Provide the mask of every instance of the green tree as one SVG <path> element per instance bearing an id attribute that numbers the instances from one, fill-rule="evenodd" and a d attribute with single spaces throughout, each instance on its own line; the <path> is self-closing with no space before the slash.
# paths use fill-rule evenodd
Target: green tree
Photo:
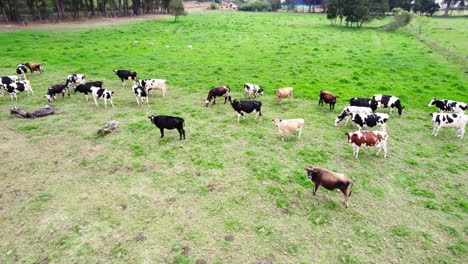
<path id="1" fill-rule="evenodd" d="M 358 27 L 361 27 L 363 23 L 369 20 L 369 15 L 368 17 L 369 9 L 369 2 L 366 0 L 344 0 L 343 5 L 343 16 L 345 17 L 346 25 L 347 26 L 351 26 L 351 28 L 355 22 Z"/>
<path id="2" fill-rule="evenodd" d="M 185 9 L 184 7 L 183 0 L 170 0 L 169 6 L 169 10 L 170 14 L 174 15 L 175 19 L 174 22 L 177 22 L 179 18 L 179 16 L 184 15 L 186 15 Z"/>

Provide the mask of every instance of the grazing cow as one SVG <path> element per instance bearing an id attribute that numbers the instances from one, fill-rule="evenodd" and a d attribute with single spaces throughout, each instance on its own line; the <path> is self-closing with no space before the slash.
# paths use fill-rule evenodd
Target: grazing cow
<path id="1" fill-rule="evenodd" d="M 320 89 L 319 105 L 323 105 L 324 102 L 330 106 L 330 111 L 333 111 L 336 103 L 336 99 L 339 97 L 329 92 L 322 89 L 321 91 Z"/>
<path id="2" fill-rule="evenodd" d="M 179 117 L 171 116 L 160 115 L 156 116 L 152 115 L 148 117 L 154 125 L 160 129 L 161 137 L 162 139 L 164 136 L 164 129 L 168 129 L 170 130 L 176 128 L 178 131 L 180 136 L 180 140 L 185 139 L 185 131 L 183 127 L 184 125 L 184 119 Z"/>
<path id="3" fill-rule="evenodd" d="M 137 73 L 133 71 L 123 70 L 113 70 L 116 75 L 121 79 L 123 87 L 125 83 L 124 81 L 127 80 L 131 80 L 135 83 L 136 81 Z"/>
<path id="4" fill-rule="evenodd" d="M 468 116 L 463 114 L 464 113 L 433 113 L 429 115 L 433 116 L 432 117 L 433 127 L 433 131 L 432 135 L 436 137 L 439 131 L 442 127 L 457 128 L 457 137 L 460 137 L 462 140 L 465 132 L 465 127 L 468 121 Z"/>
<path id="5" fill-rule="evenodd" d="M 378 106 L 378 102 L 372 99 L 364 98 L 351 98 L 350 101 L 350 105 L 353 106 L 369 107 L 375 112 Z"/>
<path id="6" fill-rule="evenodd" d="M 387 142 L 388 136 L 387 132 L 383 131 L 360 131 L 362 130 L 354 132 L 346 133 L 344 134 L 347 135 L 349 143 L 352 143 L 353 149 L 353 155 L 358 158 L 359 149 L 364 146 L 371 146 L 378 147 L 377 156 L 383 148 L 384 152 L 384 158 L 386 158 L 387 152 Z"/>
<path id="7" fill-rule="evenodd" d="M 241 116 L 245 119 L 243 112 L 248 113 L 255 112 L 256 114 L 255 118 L 256 120 L 258 116 L 262 116 L 261 111 L 262 102 L 258 101 L 240 101 L 236 99 L 231 101 L 230 100 L 231 105 L 238 115 L 238 117 L 237 121 L 239 122 L 240 116 Z"/>
<path id="8" fill-rule="evenodd" d="M 6 87 L 5 86 L 8 84 L 15 82 L 19 80 L 18 76 L 3 76 L 5 77 L 0 77 L 0 86 Z"/>
<path id="9" fill-rule="evenodd" d="M 28 62 L 23 64 L 30 70 L 30 71 L 32 75 L 34 71 L 39 71 L 40 73 L 44 73 L 44 68 L 43 70 L 42 64 L 38 63 L 36 63 Z"/>
<path id="10" fill-rule="evenodd" d="M 65 92 L 68 92 L 68 96 L 70 97 L 70 93 L 69 90 L 65 84 L 64 82 L 57 84 L 53 85 L 48 88 L 46 96 L 43 97 L 49 101 L 47 102 L 51 102 L 53 98 L 54 102 L 56 99 L 55 95 L 61 93 L 62 95 L 63 100 Z"/>
<path id="11" fill-rule="evenodd" d="M 91 88 L 92 87 L 98 87 L 102 88 L 103 81 L 95 81 L 93 82 L 89 82 L 81 84 L 78 85 L 74 87 L 74 93 L 79 92 L 85 94 L 86 101 L 88 101 L 88 93 L 92 93 Z"/>
<path id="12" fill-rule="evenodd" d="M 104 100 L 105 109 L 106 107 L 107 109 L 107 100 L 109 100 L 113 108 L 115 108 L 114 104 L 113 106 L 112 96 L 114 92 L 104 89 L 100 87 L 91 86 L 91 90 L 95 104 L 97 105 L 95 106 L 99 106 L 97 100 L 99 98 Z"/>
<path id="13" fill-rule="evenodd" d="M 344 199 L 343 203 L 347 209 L 348 207 L 348 199 L 351 194 L 351 188 L 353 184 L 353 181 L 342 174 L 336 173 L 323 168 L 314 168 L 310 166 L 304 169 L 307 173 L 308 177 L 314 184 L 314 189 L 313 193 L 314 197 L 319 186 L 322 186 L 329 190 L 339 189 L 344 195 Z"/>
<path id="14" fill-rule="evenodd" d="M 293 94 L 293 88 L 291 87 L 287 87 L 285 88 L 281 88 L 277 89 L 276 93 L 275 94 L 277 98 L 277 104 L 279 104 L 282 99 L 285 98 L 289 98 L 290 102 L 292 100 Z"/>
<path id="15" fill-rule="evenodd" d="M 393 109 L 395 108 L 399 109 L 398 110 L 399 115 L 401 115 L 403 110 L 405 107 L 401 105 L 401 102 L 399 98 L 398 97 L 385 95 L 378 94 L 373 96 L 373 100 L 377 101 L 378 102 L 378 106 L 382 108 L 390 108 L 390 114 L 391 114 Z"/>
<path id="16" fill-rule="evenodd" d="M 138 81 L 139 85 L 145 88 L 147 94 L 149 95 L 149 91 L 153 89 L 161 89 L 162 91 L 162 95 L 165 96 L 167 91 L 166 80 L 162 79 L 143 79 L 145 80 L 140 80 Z"/>
<path id="17" fill-rule="evenodd" d="M 290 133 L 294 133 L 292 132 L 298 131 L 298 140 L 300 140 L 301 135 L 303 126 L 304 124 L 304 119 L 273 119 L 272 121 L 279 130 L 279 131 L 281 135 L 283 143 L 284 141 L 285 134 Z"/>
<path id="18" fill-rule="evenodd" d="M 384 131 L 386 130 L 386 123 L 389 119 L 389 115 L 384 113 L 376 113 L 372 114 L 360 113 L 353 113 L 351 119 L 356 126 L 361 130 L 362 128 L 367 127 L 381 126 Z"/>
<path id="19" fill-rule="evenodd" d="M 373 113 L 372 109 L 368 107 L 348 106 L 344 108 L 340 115 L 339 114 L 335 120 L 334 124 L 335 128 L 343 119 L 346 119 L 346 121 L 345 125 L 347 125 L 349 120 L 352 118 L 354 112 L 355 113 L 364 113 L 371 114 Z"/>
<path id="20" fill-rule="evenodd" d="M 133 86 L 133 90 L 135 94 L 136 100 L 138 105 L 140 105 L 140 100 L 142 105 L 143 106 L 145 99 L 148 106 L 149 107 L 148 95 L 145 88 L 142 86 L 138 84 Z"/>
<path id="21" fill-rule="evenodd" d="M 244 86 L 244 94 L 250 98 L 256 98 L 259 94 L 262 95 L 263 95 L 263 89 L 258 86 L 259 85 L 249 83 L 245 83 Z"/>
<path id="22" fill-rule="evenodd" d="M 81 74 L 70 74 L 72 75 L 68 75 L 65 85 L 68 87 L 72 84 L 84 84 L 85 82 L 85 75 Z"/>
<path id="23" fill-rule="evenodd" d="M 205 106 L 208 107 L 210 102 L 213 100 L 213 104 L 214 106 L 215 102 L 216 97 L 222 96 L 225 97 L 224 104 L 226 104 L 227 100 L 231 101 L 230 93 L 230 89 L 229 86 L 223 86 L 215 88 L 214 88 L 209 91 L 207 98 L 205 101 Z"/>
<path id="24" fill-rule="evenodd" d="M 440 111 L 441 112 L 461 112 L 465 111 L 468 107 L 467 103 L 460 102 L 444 99 L 437 100 L 435 97 L 434 99 L 432 99 L 428 105 L 429 106 L 433 106 L 435 105 Z"/>
<path id="25" fill-rule="evenodd" d="M 12 101 L 13 101 L 13 96 L 17 102 L 17 92 L 24 92 L 26 91 L 29 97 L 29 93 L 30 91 L 32 95 L 33 94 L 33 90 L 32 89 L 29 81 L 27 80 L 21 80 L 23 81 L 19 81 L 11 83 L 6 85 L 5 88 L 9 93 Z"/>
<path id="26" fill-rule="evenodd" d="M 16 69 L 16 73 L 20 75 L 18 76 L 22 76 L 24 80 L 28 79 L 26 78 L 27 68 L 24 64 L 19 64 Z"/>

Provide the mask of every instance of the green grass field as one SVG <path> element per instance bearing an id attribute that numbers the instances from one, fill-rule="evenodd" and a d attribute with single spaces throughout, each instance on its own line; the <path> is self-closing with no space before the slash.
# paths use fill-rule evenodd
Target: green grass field
<path id="1" fill-rule="evenodd" d="M 63 81 L 70 73 L 84 73 L 88 80 L 103 80 L 105 88 L 114 91 L 115 109 L 96 106 L 79 94 L 51 103 L 60 114 L 32 120 L 11 117 L 8 110 L 13 106 L 7 94 L 0 102 L 0 130 L 2 162 L 0 169 L 0 263 L 36 263 L 46 259 L 51 263 L 196 263 L 303 263 L 465 263 L 467 258 L 467 219 L 468 201 L 467 192 L 468 148 L 465 141 L 455 137 L 455 129 L 443 129 L 435 139 L 429 114 L 437 110 L 426 106 L 433 96 L 467 102 L 467 79 L 464 67 L 405 31 L 390 33 L 373 28 L 351 29 L 330 26 L 324 17 L 305 14 L 250 14 L 232 11 L 182 16 L 179 23 L 172 23 L 173 18 L 89 29 L 47 30 L 26 30 L 0 33 L 0 75 L 12 75 L 18 63 L 26 61 L 43 62 L 46 73 L 29 76 L 35 96 L 18 95 L 18 106 L 31 112 L 47 103 L 44 97 L 48 86 Z M 351 97 L 370 97 L 377 92 L 399 96 L 406 107 L 401 118 L 394 113 L 388 123 L 388 159 L 375 155 L 376 149 L 362 149 L 358 160 L 352 157 L 352 147 L 347 143 L 345 133 L 357 129 L 350 126 L 334 128 L 332 122 Z M 217 104 L 209 109 L 202 106 L 208 90 L 218 85 L 230 85 L 234 98 L 243 98 L 242 85 L 246 82 L 256 83 L 265 88 L 262 121 L 254 120 L 252 115 L 239 122 L 230 105 Z M 315 196 L 303 168 L 310 164 L 343 173 L 355 181 L 347 210 L 342 205 L 342 194 L 320 188 Z M 123 87 L 112 69 L 134 69 L 140 78 L 165 78 L 169 84 L 166 98 L 155 90 L 150 98 L 151 109 L 137 106 L 129 84 Z M 159 130 L 146 118 L 152 114 L 178 115 L 185 119 L 187 140 L 179 141 L 178 131 L 166 131 L 166 138 L 159 139 Z M 301 141 L 291 134 L 283 144 L 278 132 L 270 120 L 276 117 L 306 119 Z M 319 89 L 327 89 L 340 96 L 334 113 L 317 105 Z M 287 86 L 295 87 L 295 100 L 276 105 L 274 89 Z M 113 118 L 121 123 L 115 132 L 101 139 L 95 132 Z M 465 38 L 454 36 L 452 45 L 460 46 Z"/>

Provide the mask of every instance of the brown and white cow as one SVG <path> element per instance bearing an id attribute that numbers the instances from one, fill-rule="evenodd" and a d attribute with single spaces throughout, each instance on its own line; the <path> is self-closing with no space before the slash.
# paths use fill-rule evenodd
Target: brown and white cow
<path id="1" fill-rule="evenodd" d="M 317 190 L 319 186 L 322 186 L 329 190 L 339 189 L 344 195 L 344 199 L 343 203 L 347 209 L 348 205 L 348 199 L 351 194 L 351 186 L 353 185 L 353 181 L 342 174 L 336 173 L 326 169 L 322 168 L 314 168 L 310 166 L 304 169 L 307 173 L 308 177 L 314 184 L 314 188 L 313 195 L 315 196 Z"/>
<path id="2" fill-rule="evenodd" d="M 320 93 L 319 101 L 319 105 L 323 105 L 324 102 L 330 105 L 330 111 L 333 111 L 336 103 L 336 98 L 339 97 L 325 90 L 321 90 Z"/>
<path id="3" fill-rule="evenodd" d="M 290 133 L 294 133 L 292 132 L 298 131 L 298 140 L 300 140 L 300 135 L 301 137 L 302 130 L 304 123 L 304 119 L 273 119 L 272 121 L 279 130 L 279 131 L 281 135 L 283 143 L 284 141 L 285 134 Z"/>
<path id="4" fill-rule="evenodd" d="M 291 87 L 284 87 L 286 88 L 281 88 L 277 89 L 277 90 L 275 94 L 277 98 L 277 104 L 279 104 L 282 99 L 285 98 L 289 98 L 290 102 L 292 100 L 293 94 L 293 88 Z"/>
<path id="5" fill-rule="evenodd" d="M 213 106 L 215 103 L 216 97 L 225 97 L 224 104 L 226 104 L 227 100 L 231 101 L 230 96 L 230 90 L 229 86 L 225 85 L 227 86 L 222 86 L 211 89 L 208 94 L 207 98 L 205 101 L 205 106 L 208 107 L 210 102 L 213 101 Z"/>
<path id="6" fill-rule="evenodd" d="M 359 148 L 366 146 L 374 147 L 378 148 L 377 156 L 383 148 L 384 152 L 384 158 L 386 158 L 387 150 L 387 145 L 388 133 L 384 131 L 357 131 L 344 134 L 348 136 L 348 142 L 352 144 L 353 148 L 353 155 L 358 159 Z"/>

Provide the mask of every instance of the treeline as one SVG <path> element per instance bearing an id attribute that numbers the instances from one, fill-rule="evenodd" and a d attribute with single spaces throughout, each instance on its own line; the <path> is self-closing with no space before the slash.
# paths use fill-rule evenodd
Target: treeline
<path id="1" fill-rule="evenodd" d="M 169 9 L 170 0 L 0 0 L 0 22 L 13 22 L 26 23 L 30 21 L 56 21 L 68 19 L 75 19 L 87 17 L 100 16 L 114 17 L 119 16 L 129 16 L 145 14 L 168 13 Z"/>

